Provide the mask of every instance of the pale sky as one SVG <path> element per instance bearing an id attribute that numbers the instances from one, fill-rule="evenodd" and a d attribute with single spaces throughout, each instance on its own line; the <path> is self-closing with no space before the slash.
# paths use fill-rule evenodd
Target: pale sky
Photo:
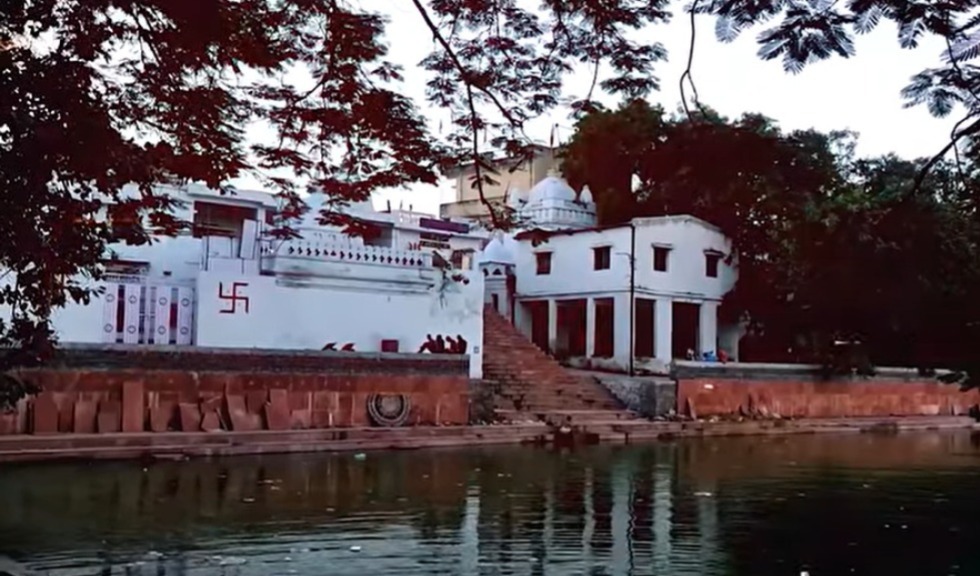
<path id="1" fill-rule="evenodd" d="M 785 130 L 812 128 L 821 130 L 850 129 L 860 133 L 858 155 L 879 155 L 892 152 L 907 158 L 934 155 L 946 142 L 958 112 L 945 119 L 932 118 L 924 107 L 903 109 L 900 91 L 914 73 L 939 63 L 944 41 L 928 37 L 916 50 L 902 50 L 898 44 L 894 24 L 885 21 L 874 33 L 856 38 L 857 57 L 847 60 L 836 58 L 807 66 L 800 75 L 785 74 L 780 61 L 763 61 L 757 57 L 756 30 L 750 31 L 731 44 L 722 44 L 714 37 L 714 18 L 699 16 L 693 75 L 702 102 L 731 117 L 746 112 L 759 112 L 776 119 Z M 387 30 L 391 60 L 404 66 L 405 92 L 416 99 L 438 135 L 439 121 L 449 116 L 426 105 L 423 98 L 427 75 L 417 65 L 433 48 L 432 38 L 410 0 L 363 0 L 392 17 Z M 682 2 L 677 2 L 675 17 L 669 24 L 648 28 L 635 38 L 661 42 L 669 51 L 669 61 L 656 66 L 656 75 L 661 79 L 661 90 L 648 98 L 672 111 L 680 105 L 679 79 L 685 67 L 690 33 L 689 18 L 681 13 Z M 411 204 L 417 210 L 438 214 L 438 204 L 454 200 L 450 186 L 415 186 L 410 190 L 383 191 L 375 196 L 375 205 L 381 207 L 389 198 L 394 206 Z M 547 144 L 553 127 L 557 122 L 559 142 L 570 137 L 572 124 L 566 110 L 559 110 L 530 124 L 528 134 Z M 592 71 L 584 69 L 567 78 L 565 91 L 568 96 L 581 97 L 588 91 Z M 616 103 L 609 96 L 600 99 L 610 106 Z M 241 181 L 242 187 L 255 187 L 253 182 Z"/>

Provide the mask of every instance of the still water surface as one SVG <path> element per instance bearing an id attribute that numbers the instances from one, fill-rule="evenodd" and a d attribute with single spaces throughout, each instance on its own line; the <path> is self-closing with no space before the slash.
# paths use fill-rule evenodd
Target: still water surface
<path id="1" fill-rule="evenodd" d="M 57 575 L 221 575 L 225 576 L 451 574 L 754 576 L 843 575 L 980 575 L 980 449 L 968 434 L 931 433 L 893 436 L 864 435 L 710 439 L 627 447 L 602 446 L 567 454 L 532 448 L 369 453 L 363 461 L 349 455 L 301 455 L 158 463 L 145 468 L 137 463 L 9 466 L 0 467 L 0 554 L 38 573 Z"/>

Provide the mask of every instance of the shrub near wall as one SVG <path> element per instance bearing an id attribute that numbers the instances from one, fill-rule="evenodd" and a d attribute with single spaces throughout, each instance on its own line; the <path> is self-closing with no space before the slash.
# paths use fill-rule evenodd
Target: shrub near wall
<path id="1" fill-rule="evenodd" d="M 677 405 L 679 413 L 687 413 L 692 407 L 698 417 L 734 415 L 748 415 L 822 418 L 831 417 L 966 415 L 973 405 L 980 403 L 980 391 L 961 392 L 957 386 L 944 384 L 932 377 L 919 376 L 916 370 L 887 368 L 879 369 L 877 375 L 871 378 L 851 377 L 844 379 L 824 380 L 817 375 L 818 368 L 813 366 L 746 364 L 715 364 L 678 362 L 675 368 L 677 383 Z"/>
<path id="2" fill-rule="evenodd" d="M 405 422 L 410 425 L 466 424 L 468 415 L 469 394 L 468 357 L 447 355 L 331 353 L 162 347 L 158 348 L 84 346 L 65 349 L 51 366 L 17 373 L 19 378 L 37 383 L 44 390 L 37 396 L 20 403 L 16 412 L 0 417 L 0 433 L 65 433 L 284 429 L 369 426 L 368 400 L 376 394 L 408 398 L 410 410 Z"/>

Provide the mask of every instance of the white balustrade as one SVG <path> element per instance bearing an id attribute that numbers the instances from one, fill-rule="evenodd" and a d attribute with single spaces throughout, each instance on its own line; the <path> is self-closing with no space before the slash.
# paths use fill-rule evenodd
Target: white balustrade
<path id="1" fill-rule="evenodd" d="M 315 260 L 346 263 L 409 268 L 428 268 L 432 266 L 431 254 L 421 251 L 391 249 L 384 247 L 340 244 L 299 239 L 284 242 L 277 246 L 264 245 L 262 254 L 267 257 L 284 258 L 311 259 Z"/>

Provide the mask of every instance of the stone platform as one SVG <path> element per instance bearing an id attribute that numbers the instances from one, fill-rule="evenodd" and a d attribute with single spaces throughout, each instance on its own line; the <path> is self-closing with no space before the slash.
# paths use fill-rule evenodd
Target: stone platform
<path id="1" fill-rule="evenodd" d="M 23 435 L 0 437 L 0 462 L 21 462 L 57 460 L 170 459 L 276 453 L 363 451 L 514 444 L 551 442 L 551 429 L 542 422 L 506 425 L 386 428 L 359 428 L 312 430 L 236 432 L 73 434 Z M 719 421 L 663 422 L 640 420 L 581 420 L 577 425 L 584 431 L 596 435 L 601 442 L 620 443 L 666 440 L 686 437 L 834 433 L 887 432 L 934 430 L 973 429 L 977 426 L 971 417 L 919 417 L 841 418 L 730 422 Z"/>

